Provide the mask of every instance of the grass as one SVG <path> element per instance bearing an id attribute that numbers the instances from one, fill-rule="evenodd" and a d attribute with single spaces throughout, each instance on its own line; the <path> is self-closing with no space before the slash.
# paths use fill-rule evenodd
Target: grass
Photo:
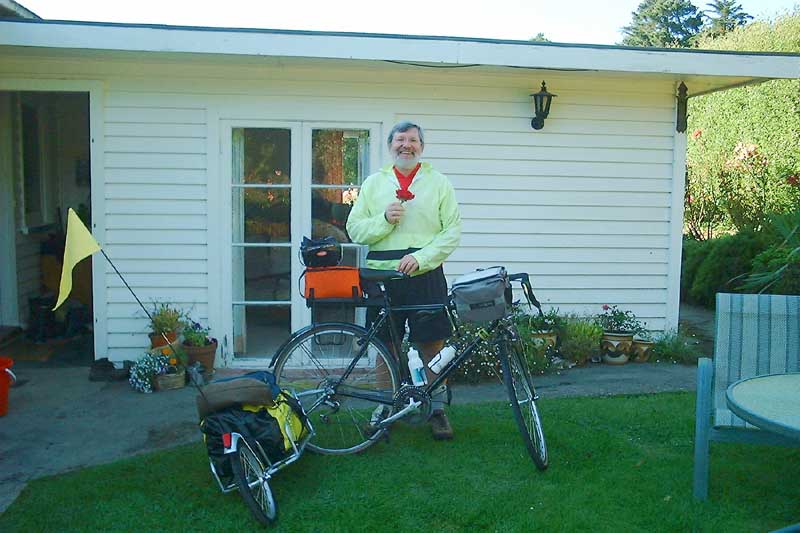
<path id="1" fill-rule="evenodd" d="M 396 425 L 389 444 L 380 443 L 360 455 L 337 457 L 307 455 L 275 477 L 272 484 L 279 507 L 278 531 L 451 531 L 491 529 L 497 531 L 707 531 L 745 532 L 773 530 L 799 520 L 796 503 L 800 500 L 800 450 L 732 444 L 713 445 L 710 500 L 696 503 L 691 497 L 694 409 L 694 395 L 685 392 L 652 395 L 542 400 L 541 405 L 551 456 L 551 469 L 539 474 L 524 451 L 508 407 L 501 403 L 453 406 L 450 417 L 457 433 L 453 442 L 432 442 L 427 427 Z M 196 444 L 34 481 L 0 518 L 0 531 L 238 531 L 256 526 L 238 494 L 221 495 L 210 475 L 203 446 Z"/>

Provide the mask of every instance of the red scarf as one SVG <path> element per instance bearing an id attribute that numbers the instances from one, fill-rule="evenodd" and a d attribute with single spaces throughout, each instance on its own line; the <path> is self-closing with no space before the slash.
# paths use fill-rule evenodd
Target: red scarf
<path id="1" fill-rule="evenodd" d="M 414 168 L 407 176 L 402 174 L 397 168 L 398 167 L 393 167 L 394 173 L 397 178 L 400 185 L 400 189 L 407 192 L 416 174 L 421 167 L 421 163 L 418 163 Z"/>

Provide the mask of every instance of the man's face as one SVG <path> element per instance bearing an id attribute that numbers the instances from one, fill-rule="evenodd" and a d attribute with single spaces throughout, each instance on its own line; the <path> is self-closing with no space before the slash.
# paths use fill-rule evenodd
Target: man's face
<path id="1" fill-rule="evenodd" d="M 390 152 L 394 161 L 395 166 L 399 169 L 411 169 L 415 167 L 419 161 L 424 148 L 419 136 L 418 128 L 410 128 L 408 131 L 395 133 L 390 146 Z"/>

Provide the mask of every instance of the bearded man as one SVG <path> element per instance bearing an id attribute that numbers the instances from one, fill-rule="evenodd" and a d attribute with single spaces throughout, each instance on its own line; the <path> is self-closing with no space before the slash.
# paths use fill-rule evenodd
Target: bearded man
<path id="1" fill-rule="evenodd" d="M 461 233 L 461 219 L 453 187 L 448 178 L 420 159 L 424 150 L 424 131 L 418 124 L 402 121 L 393 127 L 387 138 L 388 149 L 393 161 L 365 180 L 347 222 L 347 230 L 353 242 L 369 246 L 366 265 L 370 268 L 398 270 L 411 277 L 387 282 L 386 288 L 393 305 L 443 304 L 447 302 L 447 285 L 442 265 L 459 244 Z M 408 322 L 409 341 L 419 352 L 426 366 L 429 383 L 435 377 L 426 364 L 444 347 L 444 342 L 452 333 L 449 319 L 444 312 L 424 317 L 415 312 L 398 312 L 393 314 L 398 339 L 402 339 Z M 443 409 L 435 409 L 430 419 L 434 439 L 453 439 L 453 431 Z M 383 331 L 380 336 L 397 355 L 400 347 L 392 347 L 389 332 Z M 371 308 L 370 320 L 374 320 L 375 310 Z"/>

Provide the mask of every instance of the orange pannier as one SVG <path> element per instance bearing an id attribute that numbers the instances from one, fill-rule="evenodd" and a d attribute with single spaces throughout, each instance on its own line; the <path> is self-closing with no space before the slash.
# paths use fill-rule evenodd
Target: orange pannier
<path id="1" fill-rule="evenodd" d="M 308 267 L 303 274 L 305 278 L 305 286 L 303 295 L 307 299 L 359 299 L 361 295 L 359 268 L 353 267 L 336 266 L 338 267 Z"/>

